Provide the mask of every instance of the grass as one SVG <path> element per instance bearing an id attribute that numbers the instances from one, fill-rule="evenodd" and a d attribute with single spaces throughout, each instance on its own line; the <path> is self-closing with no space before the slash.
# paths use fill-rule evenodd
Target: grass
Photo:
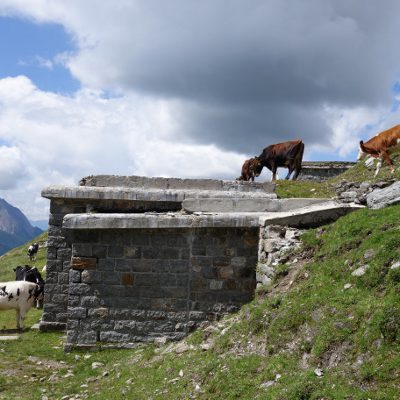
<path id="1" fill-rule="evenodd" d="M 39 399 L 46 395 L 48 399 L 60 399 L 65 396 L 93 399 L 256 399 L 285 400 L 314 399 L 383 400 L 398 399 L 400 390 L 400 269 L 390 269 L 391 265 L 400 259 L 400 205 L 380 210 L 363 209 L 341 218 L 334 223 L 315 230 L 309 230 L 302 236 L 303 251 L 313 255 L 299 273 L 289 291 L 272 296 L 259 297 L 242 308 L 239 313 L 214 324 L 212 329 L 198 330 L 188 337 L 186 350 L 178 352 L 174 344 L 156 345 L 143 345 L 131 350 L 117 350 L 105 349 L 91 353 L 79 352 L 63 353 L 64 333 L 44 333 L 31 329 L 22 333 L 17 341 L 0 342 L 0 398 Z M 0 257 L 0 274 L 3 279 L 8 279 L 14 266 L 25 262 L 25 245 Z M 28 327 L 41 316 L 31 309 L 26 320 Z M 364 275 L 357 277 L 352 275 L 353 271 L 367 263 L 368 267 Z M 41 267 L 45 260 L 44 249 L 40 249 L 37 265 Z M 1 312 L 0 325 L 8 325 Z M 315 372 L 319 367 L 323 375 L 319 377 Z M 93 362 L 100 363 L 98 368 L 93 368 Z M 284 265 L 284 272 L 291 266 Z"/>

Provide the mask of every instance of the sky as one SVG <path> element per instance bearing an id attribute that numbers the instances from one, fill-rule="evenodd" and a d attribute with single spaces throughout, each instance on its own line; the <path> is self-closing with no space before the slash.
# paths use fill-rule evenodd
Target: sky
<path id="1" fill-rule="evenodd" d="M 236 179 L 245 159 L 261 153 L 263 148 L 271 144 L 299 138 L 305 143 L 304 160 L 355 160 L 359 142 L 397 124 L 399 120 L 400 68 L 400 26 L 398 19 L 400 4 L 397 0 L 306 0 L 167 0 L 0 0 L 0 197 L 19 208 L 32 220 L 48 219 L 49 200 L 41 198 L 41 190 L 51 185 L 76 185 L 83 176 L 106 174 L 199 178 Z M 271 179 L 264 171 L 258 180 Z"/>

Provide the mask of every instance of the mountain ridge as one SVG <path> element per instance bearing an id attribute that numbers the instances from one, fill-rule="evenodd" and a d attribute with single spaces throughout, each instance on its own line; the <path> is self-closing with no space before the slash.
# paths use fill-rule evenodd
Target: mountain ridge
<path id="1" fill-rule="evenodd" d="M 16 207 L 10 204 L 4 199 L 0 198 L 0 255 L 15 247 L 16 247 L 38 236 L 42 231 L 40 228 L 32 226 L 26 216 Z"/>

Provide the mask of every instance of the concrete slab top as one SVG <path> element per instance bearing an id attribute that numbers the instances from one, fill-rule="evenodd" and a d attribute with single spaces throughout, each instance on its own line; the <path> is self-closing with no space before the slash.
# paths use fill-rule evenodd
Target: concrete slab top
<path id="1" fill-rule="evenodd" d="M 158 189 L 152 188 L 148 189 L 138 188 L 116 187 L 97 187 L 75 186 L 59 186 L 53 185 L 42 190 L 42 197 L 53 199 L 69 199 L 92 200 L 118 200 L 133 201 L 156 202 L 181 202 L 186 198 L 213 198 L 217 197 L 236 198 L 276 198 L 276 193 L 264 192 L 260 191 L 254 192 L 242 191 L 203 190 L 187 189 Z"/>
<path id="2" fill-rule="evenodd" d="M 138 214 L 116 213 L 110 214 L 104 213 L 92 214 L 88 213 L 80 214 L 68 214 L 63 217 L 63 229 L 154 229 L 167 228 L 171 229 L 194 228 L 212 228 L 241 227 L 258 227 L 261 213 L 201 213 L 187 214 L 168 212 L 170 213 L 148 213 Z"/>

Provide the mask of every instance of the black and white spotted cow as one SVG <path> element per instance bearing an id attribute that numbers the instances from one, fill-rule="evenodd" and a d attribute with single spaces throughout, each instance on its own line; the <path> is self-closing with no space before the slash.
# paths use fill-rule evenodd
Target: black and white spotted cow
<path id="1" fill-rule="evenodd" d="M 43 295 L 43 287 L 35 283 L 26 281 L 12 281 L 8 282 L 0 282 L 0 310 L 16 309 L 17 329 L 24 328 L 24 317 L 27 312 Z"/>
<path id="2" fill-rule="evenodd" d="M 33 243 L 33 244 L 29 246 L 27 255 L 29 256 L 30 261 L 34 261 L 36 259 L 36 255 L 38 251 L 39 247 L 38 243 Z"/>
<path id="3" fill-rule="evenodd" d="M 41 286 L 42 288 L 44 285 L 44 281 L 40 273 L 36 267 L 32 267 L 28 265 L 22 266 L 20 265 L 13 269 L 16 275 L 15 280 L 18 281 L 26 281 L 35 283 Z M 38 308 L 43 308 L 43 298 L 39 300 L 38 299 L 36 306 Z"/>

